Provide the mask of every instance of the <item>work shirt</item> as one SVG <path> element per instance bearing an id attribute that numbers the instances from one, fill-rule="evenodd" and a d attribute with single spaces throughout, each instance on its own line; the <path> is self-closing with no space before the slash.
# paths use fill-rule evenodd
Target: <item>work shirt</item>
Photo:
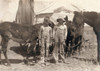
<path id="1" fill-rule="evenodd" d="M 43 43 L 51 43 L 52 33 L 52 28 L 50 26 L 46 26 L 45 28 L 45 26 L 41 26 L 39 34 L 40 44 L 43 45 L 45 44 Z"/>
<path id="2" fill-rule="evenodd" d="M 58 42 L 59 38 L 61 42 L 64 42 L 65 38 L 66 40 L 67 34 L 67 26 L 65 25 L 58 25 L 60 26 L 55 26 L 53 32 L 53 37 L 55 40 L 55 42 Z"/>

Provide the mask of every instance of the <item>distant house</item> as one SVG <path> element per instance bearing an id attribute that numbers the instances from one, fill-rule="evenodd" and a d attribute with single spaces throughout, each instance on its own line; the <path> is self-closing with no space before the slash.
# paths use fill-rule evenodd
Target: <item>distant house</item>
<path id="1" fill-rule="evenodd" d="M 45 16 L 51 17 L 53 13 L 44 13 L 40 14 L 37 14 L 35 18 L 36 18 L 35 22 L 38 23 L 42 23 Z"/>

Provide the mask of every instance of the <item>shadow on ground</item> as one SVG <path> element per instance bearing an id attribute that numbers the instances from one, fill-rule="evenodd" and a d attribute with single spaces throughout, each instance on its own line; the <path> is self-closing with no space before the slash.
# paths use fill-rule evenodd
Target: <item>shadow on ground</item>
<path id="1" fill-rule="evenodd" d="M 92 62 L 93 64 L 97 64 L 97 60 L 93 59 L 89 59 L 76 57 L 71 57 L 74 59 L 76 59 L 80 61 L 88 62 Z"/>
<path id="2" fill-rule="evenodd" d="M 27 47 L 13 46 L 15 47 L 11 47 L 10 50 L 14 51 L 15 53 L 19 54 L 24 57 L 28 56 L 27 55 Z"/>

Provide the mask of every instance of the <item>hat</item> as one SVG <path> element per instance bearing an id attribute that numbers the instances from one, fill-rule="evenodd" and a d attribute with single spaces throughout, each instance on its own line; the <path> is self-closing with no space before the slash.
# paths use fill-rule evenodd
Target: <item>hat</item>
<path id="1" fill-rule="evenodd" d="M 57 22 L 59 22 L 59 20 L 63 20 L 61 21 L 65 22 L 65 20 L 63 16 L 59 16 L 57 19 Z"/>
<path id="2" fill-rule="evenodd" d="M 58 23 L 60 19 L 61 20 L 64 22 L 65 22 L 62 18 L 58 18 L 57 21 Z"/>

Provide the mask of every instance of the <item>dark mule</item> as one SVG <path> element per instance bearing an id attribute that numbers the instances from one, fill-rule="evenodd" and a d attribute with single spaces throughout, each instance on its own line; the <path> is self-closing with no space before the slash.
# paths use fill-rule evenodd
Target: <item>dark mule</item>
<path id="1" fill-rule="evenodd" d="M 82 13 L 78 12 L 75 11 L 74 13 L 74 17 L 72 22 L 70 21 L 71 22 L 66 21 L 66 24 L 68 28 L 68 35 L 66 41 L 67 48 L 66 46 L 65 51 L 66 53 L 67 51 L 68 56 L 69 56 L 75 52 L 77 50 L 79 50 L 80 53 L 80 49 L 82 44 L 82 40 L 84 27 L 84 22 L 83 18 Z M 66 18 L 66 20 L 67 20 L 67 19 Z"/>
<path id="2" fill-rule="evenodd" d="M 65 52 L 69 53 L 68 54 L 68 56 L 69 56 L 75 52 L 77 50 L 80 52 L 81 47 L 82 43 L 83 34 L 84 28 L 84 22 L 82 13 L 78 12 L 75 11 L 74 13 L 74 17 L 72 22 L 67 22 L 68 30 L 68 36 L 66 40 L 66 42 L 67 48 L 66 46 Z"/>
<path id="3" fill-rule="evenodd" d="M 10 39 L 21 44 L 24 44 L 22 43 L 27 44 L 25 45 L 29 48 L 27 48 L 27 52 L 26 61 L 28 65 L 29 52 L 30 53 L 33 49 L 34 51 L 34 48 L 37 42 L 38 36 L 38 32 L 41 25 L 37 25 L 39 24 L 31 26 L 25 25 L 17 24 L 13 22 L 3 22 L 1 23 L 0 24 L 0 34 L 2 38 L 1 44 L 3 53 L 4 53 L 4 55 L 8 65 L 10 65 L 10 63 L 7 56 L 7 50 L 8 42 Z M 1 60 L 1 53 L 0 55 L 0 62 Z"/>
<path id="4" fill-rule="evenodd" d="M 97 38 L 98 50 L 97 48 L 98 52 L 98 56 L 97 59 L 100 64 L 100 13 L 94 12 L 83 12 L 83 14 L 84 22 L 91 26 L 92 28 L 93 26 L 93 29 L 97 37 Z"/>
<path id="5" fill-rule="evenodd" d="M 74 32 L 73 31 L 74 36 L 73 43 L 74 41 L 73 46 L 70 47 L 72 47 L 74 52 L 77 50 L 80 54 L 80 50 L 82 47 L 82 41 L 84 28 L 84 23 L 83 16 L 81 12 L 80 13 L 76 11 L 73 13 L 75 14 L 73 19 L 73 23 L 75 27 L 76 28 Z M 73 52 L 72 51 L 72 53 L 73 53 Z"/>
<path id="6" fill-rule="evenodd" d="M 66 38 L 66 39 L 65 43 L 66 41 L 65 53 L 68 53 L 67 54 L 67 56 L 71 56 L 70 55 L 72 51 L 72 48 L 69 46 L 73 46 L 75 36 L 75 32 L 76 28 L 73 23 L 74 22 L 69 21 L 67 22 L 66 22 L 68 33 L 68 34 Z M 66 54 L 65 54 L 65 55 L 66 55 Z"/>

